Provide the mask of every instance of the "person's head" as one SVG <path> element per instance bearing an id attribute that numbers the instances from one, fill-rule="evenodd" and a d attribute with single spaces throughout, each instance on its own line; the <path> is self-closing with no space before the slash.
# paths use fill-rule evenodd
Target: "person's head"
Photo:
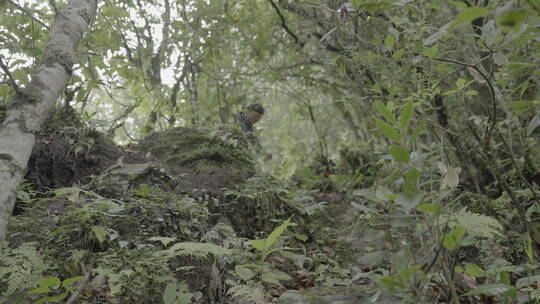
<path id="1" fill-rule="evenodd" d="M 254 103 L 247 106 L 246 117 L 252 124 L 254 124 L 260 120 L 265 111 L 262 105 L 258 103 Z"/>

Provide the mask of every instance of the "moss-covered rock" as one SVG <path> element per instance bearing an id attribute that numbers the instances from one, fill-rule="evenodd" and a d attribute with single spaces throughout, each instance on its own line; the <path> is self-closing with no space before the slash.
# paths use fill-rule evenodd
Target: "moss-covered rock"
<path id="1" fill-rule="evenodd" d="M 248 143 L 244 135 L 238 131 L 225 128 L 208 130 L 179 127 L 160 132 L 154 133 L 143 139 L 135 148 L 148 159 L 159 162 L 177 176 L 182 177 L 180 183 L 185 190 L 205 189 L 214 193 L 220 192 L 222 188 L 241 183 L 254 174 L 255 170 L 247 149 Z"/>

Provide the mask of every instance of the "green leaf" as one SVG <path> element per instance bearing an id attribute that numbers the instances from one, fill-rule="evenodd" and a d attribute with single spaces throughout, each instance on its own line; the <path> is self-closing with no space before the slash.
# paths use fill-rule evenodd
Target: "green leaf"
<path id="1" fill-rule="evenodd" d="M 47 302 L 57 303 L 60 302 L 65 299 L 68 295 L 67 291 L 62 293 L 54 296 L 48 296 L 43 298 L 47 298 L 46 301 Z"/>
<path id="2" fill-rule="evenodd" d="M 485 43 L 487 47 L 492 48 L 496 40 L 497 36 L 497 29 L 496 31 L 494 20 L 489 20 L 482 28 L 482 35 L 484 39 Z"/>
<path id="3" fill-rule="evenodd" d="M 261 275 L 261 279 L 263 282 L 275 285 L 281 285 L 279 281 L 279 276 L 278 276 L 272 272 L 266 272 Z"/>
<path id="4" fill-rule="evenodd" d="M 448 24 L 443 25 L 439 30 L 427 38 L 423 41 L 423 45 L 427 47 L 428 46 L 436 42 L 442 38 L 443 36 L 447 34 L 449 29 L 451 25 L 451 23 L 446 23 Z"/>
<path id="5" fill-rule="evenodd" d="M 433 45 L 432 47 L 428 48 L 424 48 L 424 50 L 422 52 L 423 55 L 427 57 L 432 58 L 436 56 L 437 54 L 438 49 L 437 45 Z"/>
<path id="6" fill-rule="evenodd" d="M 413 168 L 404 173 L 404 179 L 405 183 L 404 184 L 405 192 L 409 194 L 415 193 L 416 189 L 416 180 L 420 177 L 422 173 L 418 170 Z"/>
<path id="7" fill-rule="evenodd" d="M 168 283 L 163 294 L 163 300 L 164 304 L 175 304 L 175 303 L 177 296 L 177 292 L 176 283 L 174 282 Z"/>
<path id="8" fill-rule="evenodd" d="M 405 213 L 410 214 L 410 213 L 415 207 L 419 205 L 424 194 L 422 193 L 404 193 L 394 200 L 396 204 L 397 204 L 402 208 Z"/>
<path id="9" fill-rule="evenodd" d="M 517 10 L 513 10 L 505 12 L 501 14 L 496 17 L 497 23 L 500 26 L 509 29 L 514 29 L 520 26 L 520 25 L 528 15 L 529 13 L 530 12 L 526 9 L 515 9 Z"/>
<path id="10" fill-rule="evenodd" d="M 409 161 L 409 152 L 405 147 L 401 146 L 394 145 L 389 148 L 389 154 L 393 156 L 395 160 L 405 163 L 408 163 Z"/>
<path id="11" fill-rule="evenodd" d="M 539 125 L 540 127 L 540 114 L 536 114 L 530 122 L 527 128 L 527 136 L 530 136 L 535 130 Z"/>
<path id="12" fill-rule="evenodd" d="M 288 219 L 270 233 L 270 234 L 267 238 L 264 246 L 265 250 L 270 248 L 271 247 L 272 247 L 279 237 L 283 234 L 286 229 L 290 224 L 290 221 L 292 217 Z"/>
<path id="13" fill-rule="evenodd" d="M 51 290 L 49 287 L 39 287 L 34 289 L 33 289 L 29 291 L 28 290 L 28 294 L 46 294 L 52 291 Z"/>
<path id="14" fill-rule="evenodd" d="M 244 280 L 246 281 L 249 280 L 255 276 L 255 274 L 249 269 L 241 265 L 236 265 L 235 268 L 235 273 L 239 276 Z"/>
<path id="15" fill-rule="evenodd" d="M 494 296 L 501 295 L 509 291 L 515 290 L 514 286 L 503 284 L 482 284 L 484 285 L 480 285 L 474 289 L 462 295 L 465 296 L 470 296 L 483 295 Z"/>
<path id="16" fill-rule="evenodd" d="M 388 34 L 385 39 L 384 43 L 386 48 L 389 48 L 387 49 L 392 50 L 394 46 L 395 42 L 395 39 L 393 35 L 392 34 Z"/>
<path id="17" fill-rule="evenodd" d="M 471 263 L 466 263 L 465 266 L 465 273 L 470 276 L 473 277 L 482 277 L 485 273 L 485 271 L 481 268 L 475 264 Z"/>
<path id="18" fill-rule="evenodd" d="M 529 5 L 533 7 L 533 9 L 537 11 L 537 13 L 540 13 L 540 0 L 528 0 L 526 1 L 530 4 Z"/>
<path id="19" fill-rule="evenodd" d="M 99 243 L 101 244 L 106 240 L 107 234 L 107 233 L 104 227 L 100 226 L 92 226 L 92 231 L 94 234 Z"/>
<path id="20" fill-rule="evenodd" d="M 413 168 L 413 169 L 408 170 L 404 175 L 405 179 L 412 182 L 415 182 L 422 174 L 423 173 L 418 170 Z"/>
<path id="21" fill-rule="evenodd" d="M 374 107 L 376 111 L 380 114 L 389 122 L 395 122 L 396 120 L 393 114 L 382 102 L 377 100 L 374 104 Z"/>
<path id="22" fill-rule="evenodd" d="M 533 101 L 527 101 L 521 100 L 519 101 L 515 101 L 508 104 L 508 107 L 513 110 L 518 112 L 522 112 L 532 110 L 532 109 L 535 105 L 535 102 Z"/>
<path id="23" fill-rule="evenodd" d="M 363 0 L 351 0 L 350 2 L 356 10 L 360 9 L 361 6 L 363 2 Z"/>
<path id="24" fill-rule="evenodd" d="M 410 99 L 406 105 L 405 105 L 400 114 L 399 121 L 401 128 L 402 132 L 406 132 L 413 114 L 414 106 L 413 102 Z"/>
<path id="25" fill-rule="evenodd" d="M 450 27 L 450 30 L 453 30 L 462 24 L 471 22 L 472 21 L 487 14 L 489 8 L 485 7 L 473 7 L 465 10 L 459 13 Z"/>
<path id="26" fill-rule="evenodd" d="M 42 287 L 47 287 L 56 288 L 60 287 L 61 283 L 60 279 L 56 277 L 45 277 L 47 278 L 44 278 L 39 282 L 39 286 Z"/>
<path id="27" fill-rule="evenodd" d="M 508 58 L 501 52 L 495 52 L 493 55 L 493 57 L 494 63 L 500 66 L 508 64 L 509 62 Z"/>
<path id="28" fill-rule="evenodd" d="M 465 228 L 461 226 L 457 226 L 450 232 L 444 236 L 443 241 L 443 246 L 450 251 L 454 250 L 459 244 L 461 240 L 465 234 Z"/>
<path id="29" fill-rule="evenodd" d="M 375 118 L 375 122 L 377 127 L 383 134 L 384 135 L 395 142 L 399 144 L 401 143 L 401 138 L 399 134 L 395 128 L 389 124 L 381 120 Z"/>
<path id="30" fill-rule="evenodd" d="M 78 276 L 74 277 L 66 279 L 62 282 L 62 286 L 65 287 L 69 286 L 82 279 L 84 277 L 82 276 Z"/>
<path id="31" fill-rule="evenodd" d="M 263 252 L 265 248 L 265 240 L 259 239 L 257 240 L 253 240 L 248 242 L 249 246 L 250 245 L 260 252 Z"/>
<path id="32" fill-rule="evenodd" d="M 307 236 L 303 234 L 295 233 L 294 236 L 299 240 L 303 242 L 306 242 L 308 240 L 308 236 Z"/>
<path id="33" fill-rule="evenodd" d="M 194 295 L 191 293 L 183 293 L 179 295 L 178 298 L 177 302 L 174 304 L 187 304 L 191 303 L 191 301 Z"/>

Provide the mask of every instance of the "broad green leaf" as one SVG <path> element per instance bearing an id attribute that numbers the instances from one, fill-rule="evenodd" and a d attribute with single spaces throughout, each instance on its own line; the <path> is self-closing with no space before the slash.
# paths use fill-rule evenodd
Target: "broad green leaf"
<path id="1" fill-rule="evenodd" d="M 76 277 L 69 278 L 64 280 L 62 283 L 62 285 L 63 287 L 70 286 L 76 282 L 82 279 L 84 277 L 80 276 L 76 276 Z"/>
<path id="2" fill-rule="evenodd" d="M 388 34 L 385 39 L 384 43 L 386 48 L 389 48 L 387 49 L 392 50 L 394 46 L 395 42 L 395 39 L 393 35 L 392 34 Z"/>
<path id="3" fill-rule="evenodd" d="M 272 248 L 274 249 L 266 250 L 264 253 L 262 257 L 263 262 L 265 259 L 266 261 L 266 257 L 271 254 L 278 251 L 281 251 L 286 248 Z"/>
<path id="4" fill-rule="evenodd" d="M 437 45 L 433 45 L 432 47 L 428 48 L 424 48 L 424 50 L 422 52 L 423 55 L 427 57 L 432 58 L 436 56 L 438 50 Z"/>
<path id="5" fill-rule="evenodd" d="M 409 161 L 409 152 L 405 147 L 401 146 L 394 145 L 389 148 L 389 152 L 396 160 L 404 163 L 408 163 Z"/>
<path id="6" fill-rule="evenodd" d="M 448 187 L 452 189 L 457 187 L 459 183 L 459 173 L 461 172 L 461 168 L 459 167 L 454 168 L 449 166 L 446 166 L 442 183 L 441 184 L 441 189 L 446 189 L 444 188 Z"/>
<path id="7" fill-rule="evenodd" d="M 191 293 L 183 293 L 179 295 L 178 298 L 177 302 L 174 304 L 190 304 L 192 299 L 194 295 Z"/>
<path id="8" fill-rule="evenodd" d="M 235 273 L 239 276 L 244 280 L 246 281 L 251 279 L 256 275 L 250 269 L 241 265 L 236 265 L 235 268 Z"/>
<path id="9" fill-rule="evenodd" d="M 484 285 L 480 285 L 474 289 L 464 294 L 464 296 L 470 296 L 483 295 L 494 296 L 501 295 L 509 291 L 515 290 L 514 286 L 503 284 L 482 284 Z"/>
<path id="10" fill-rule="evenodd" d="M 449 233 L 444 236 L 443 241 L 443 246 L 450 251 L 454 250 L 459 244 L 461 240 L 465 234 L 465 228 L 461 226 L 458 226 L 454 228 Z"/>
<path id="11" fill-rule="evenodd" d="M 471 263 L 466 263 L 465 266 L 465 273 L 470 276 L 473 277 L 481 277 L 484 275 L 485 271 L 481 268 L 475 264 Z"/>
<path id="12" fill-rule="evenodd" d="M 404 193 L 394 200 L 394 202 L 400 206 L 406 214 L 410 214 L 411 211 L 419 205 L 424 194 L 422 193 L 414 193 L 410 194 L 408 193 Z"/>
<path id="13" fill-rule="evenodd" d="M 413 169 L 408 170 L 404 175 L 405 179 L 411 181 L 411 182 L 415 182 L 422 174 L 419 170 L 413 168 Z"/>
<path id="14" fill-rule="evenodd" d="M 486 44 L 487 47 L 491 48 L 494 44 L 496 40 L 497 36 L 497 32 L 495 28 L 495 24 L 494 20 L 489 20 L 482 28 L 482 35 Z"/>
<path id="15" fill-rule="evenodd" d="M 60 287 L 61 283 L 61 281 L 59 278 L 55 277 L 45 277 L 47 278 L 43 278 L 39 283 L 39 286 L 42 287 L 47 287 L 56 288 Z"/>
<path id="16" fill-rule="evenodd" d="M 255 240 L 249 241 L 249 245 L 250 245 L 260 252 L 263 252 L 265 249 L 265 240 L 259 239 Z"/>
<path id="17" fill-rule="evenodd" d="M 530 136 L 535 130 L 539 125 L 540 127 L 540 114 L 536 114 L 530 122 L 527 129 L 527 136 Z"/>
<path id="18" fill-rule="evenodd" d="M 299 240 L 303 242 L 306 242 L 308 240 L 308 236 L 307 236 L 303 234 L 295 233 L 294 236 Z"/>
<path id="19" fill-rule="evenodd" d="M 521 101 L 516 101 L 512 102 L 509 104 L 508 105 L 509 108 L 515 111 L 520 112 L 531 110 L 535 105 L 535 102 L 533 101 L 527 101 L 519 100 Z"/>
<path id="20" fill-rule="evenodd" d="M 409 100 L 402 110 L 400 114 L 399 121 L 401 128 L 402 132 L 406 132 L 413 114 L 414 109 L 414 105 L 412 101 L 410 100 Z"/>
<path id="21" fill-rule="evenodd" d="M 389 122 L 395 122 L 396 120 L 393 114 L 382 102 L 377 100 L 374 104 L 374 107 L 376 111 L 380 114 Z"/>
<path id="22" fill-rule="evenodd" d="M 375 192 L 376 198 L 382 201 L 388 201 L 393 195 L 393 193 L 386 187 L 382 185 L 378 186 Z"/>
<path id="23" fill-rule="evenodd" d="M 404 189 L 406 193 L 411 194 L 415 192 L 416 190 L 416 180 L 421 176 L 421 172 L 416 169 L 412 168 L 414 169 L 409 170 L 403 175 L 404 177 Z"/>
<path id="24" fill-rule="evenodd" d="M 496 17 L 497 24 L 503 28 L 514 29 L 520 26 L 520 25 L 528 15 L 529 11 L 526 9 L 515 9 L 517 10 L 512 10 L 505 12 L 501 14 Z"/>
<path id="25" fill-rule="evenodd" d="M 34 289 L 33 289 L 29 291 L 28 290 L 28 294 L 46 294 L 52 291 L 51 290 L 49 287 L 39 287 Z"/>
<path id="26" fill-rule="evenodd" d="M 447 34 L 450 27 L 451 23 L 446 23 L 448 24 L 443 25 L 439 30 L 427 38 L 423 41 L 423 45 L 427 47 L 432 44 L 436 42 L 440 39 L 445 35 Z"/>
<path id="27" fill-rule="evenodd" d="M 354 8 L 358 10 L 358 8 L 359 10 L 364 1 L 362 0 L 351 0 L 350 2 L 353 6 Z"/>
<path id="28" fill-rule="evenodd" d="M 384 135 L 395 142 L 399 144 L 401 143 L 401 138 L 399 134 L 395 128 L 389 124 L 380 120 L 375 118 L 375 122 L 377 127 L 383 134 Z"/>
<path id="29" fill-rule="evenodd" d="M 493 55 L 493 57 L 494 63 L 500 66 L 508 64 L 509 62 L 508 58 L 501 52 L 495 52 Z"/>
<path id="30" fill-rule="evenodd" d="M 270 234 L 267 238 L 264 246 L 265 250 L 268 249 L 274 245 L 274 244 L 277 240 L 283 233 L 290 224 L 290 221 L 292 217 L 288 219 L 283 223 L 275 229 Z"/>
<path id="31" fill-rule="evenodd" d="M 473 7 L 465 10 L 459 13 L 450 27 L 450 30 L 453 30 L 462 24 L 471 22 L 473 20 L 483 16 L 488 12 L 488 8 L 486 7 Z"/>
<path id="32" fill-rule="evenodd" d="M 176 283 L 174 282 L 170 282 L 172 283 L 167 284 L 163 294 L 163 300 L 164 304 L 175 304 L 175 303 L 177 296 L 177 292 Z"/>
<path id="33" fill-rule="evenodd" d="M 63 301 L 68 295 L 68 293 L 66 292 L 61 293 L 61 294 L 53 296 L 46 296 L 42 298 L 41 298 L 37 301 L 33 303 L 57 303 Z"/>
<path id="34" fill-rule="evenodd" d="M 266 272 L 261 275 L 261 279 L 263 282 L 275 285 L 281 285 L 278 276 L 272 272 Z"/>

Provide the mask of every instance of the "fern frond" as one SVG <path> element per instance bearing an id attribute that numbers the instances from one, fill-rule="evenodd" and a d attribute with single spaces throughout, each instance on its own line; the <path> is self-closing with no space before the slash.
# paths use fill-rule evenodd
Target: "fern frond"
<path id="1" fill-rule="evenodd" d="M 177 256 L 188 256 L 205 257 L 211 254 L 217 256 L 226 255 L 230 255 L 231 251 L 220 246 L 208 243 L 186 242 L 183 242 L 175 244 L 168 249 L 163 251 L 162 252 L 170 258 Z"/>
<path id="2" fill-rule="evenodd" d="M 51 267 L 39 253 L 37 247 L 37 243 L 34 242 L 30 243 L 22 243 L 19 247 L 12 249 L 8 248 L 7 246 L 0 248 L 0 286 L 7 286 L 3 294 L 9 297 L 22 290 L 35 287 L 42 278 L 44 273 L 51 268 Z"/>
<path id="3" fill-rule="evenodd" d="M 463 209 L 455 215 L 455 219 L 458 224 L 464 227 L 467 232 L 473 235 L 490 238 L 494 238 L 496 236 L 504 236 L 501 232 L 503 229 L 502 225 L 495 219 L 491 217 L 484 215 L 473 213 Z"/>

